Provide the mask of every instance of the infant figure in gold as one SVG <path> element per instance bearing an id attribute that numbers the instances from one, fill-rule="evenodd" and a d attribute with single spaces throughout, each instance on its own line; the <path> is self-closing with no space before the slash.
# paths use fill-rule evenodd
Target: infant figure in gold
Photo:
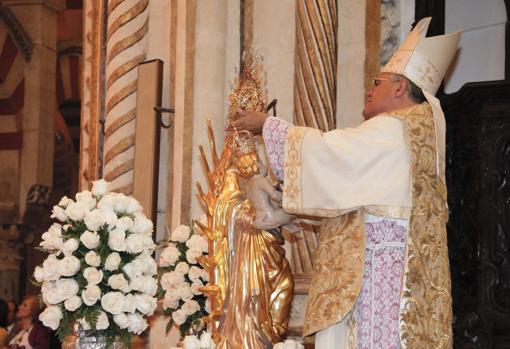
<path id="1" fill-rule="evenodd" d="M 206 195 L 199 185 L 199 195 L 207 211 L 208 225 L 198 224 L 210 241 L 210 251 L 208 259 L 201 260 L 201 264 L 210 270 L 210 284 L 202 289 L 211 298 L 212 310 L 209 320 L 213 331 L 213 337 L 219 349 L 271 349 L 272 345 L 280 341 L 287 330 L 291 302 L 293 294 L 293 280 L 289 265 L 279 238 L 267 231 L 253 227 L 257 215 L 254 204 L 247 197 L 245 187 L 250 179 L 259 174 L 259 161 L 254 136 L 247 132 L 236 132 L 225 139 L 225 146 L 220 158 L 215 155 L 214 139 L 210 130 L 210 138 L 213 149 L 214 170 L 210 171 L 202 149 L 202 159 L 208 172 L 210 189 Z"/>

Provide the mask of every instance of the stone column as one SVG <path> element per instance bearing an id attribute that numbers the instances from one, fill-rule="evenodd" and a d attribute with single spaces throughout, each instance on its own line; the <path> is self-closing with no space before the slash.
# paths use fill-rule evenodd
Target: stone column
<path id="1" fill-rule="evenodd" d="M 131 194 L 133 189 L 134 143 L 138 71 L 136 67 L 145 60 L 147 49 L 147 35 L 149 24 L 148 0 L 129 0 L 121 2 L 110 0 L 108 5 L 107 50 L 105 59 L 106 69 L 105 79 L 106 84 L 105 88 L 106 94 L 105 109 L 106 121 L 105 125 L 104 160 L 104 168 L 103 175 L 105 179 L 111 182 L 111 190 Z"/>
<path id="2" fill-rule="evenodd" d="M 295 102 L 294 111 L 294 122 L 299 125 L 317 128 L 326 131 L 336 128 L 336 86 L 337 64 L 337 40 L 338 20 L 336 2 L 323 0 L 308 1 L 298 0 L 297 2 L 295 74 L 294 97 Z"/>
<path id="3" fill-rule="evenodd" d="M 65 0 L 4 0 L 3 4 L 12 11 L 33 43 L 33 53 L 25 71 L 25 99 L 23 113 L 23 144 L 21 154 L 20 193 L 20 216 L 24 214 L 26 197 L 29 189 L 33 184 L 41 184 L 51 187 L 53 179 L 54 122 L 56 110 L 55 78 L 56 80 L 57 18 L 58 12 L 64 9 Z"/>

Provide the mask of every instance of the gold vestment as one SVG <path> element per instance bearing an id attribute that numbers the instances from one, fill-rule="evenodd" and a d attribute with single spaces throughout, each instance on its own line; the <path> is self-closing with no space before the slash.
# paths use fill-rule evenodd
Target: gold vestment
<path id="1" fill-rule="evenodd" d="M 331 211 L 310 210 L 302 198 L 303 182 L 300 174 L 303 169 L 303 154 L 307 151 L 301 147 L 308 129 L 300 127 L 292 127 L 286 137 L 285 151 L 284 210 L 298 214 L 314 214 L 323 216 L 323 231 L 320 235 L 315 257 L 314 272 L 309 295 L 303 334 L 309 335 L 341 321 L 353 308 L 362 285 L 364 252 L 364 235 L 363 210 L 385 216 L 409 219 L 409 223 L 400 313 L 400 336 L 403 349 L 443 348 L 448 349 L 452 347 L 452 315 L 446 229 L 447 216 L 445 179 L 443 174 L 438 174 L 436 164 L 436 145 L 434 121 L 430 106 L 426 102 L 386 114 L 401 120 L 410 157 L 411 189 L 412 196 L 410 212 L 408 207 L 377 206 L 347 209 L 340 215 Z M 373 183 L 374 189 L 378 183 Z"/>

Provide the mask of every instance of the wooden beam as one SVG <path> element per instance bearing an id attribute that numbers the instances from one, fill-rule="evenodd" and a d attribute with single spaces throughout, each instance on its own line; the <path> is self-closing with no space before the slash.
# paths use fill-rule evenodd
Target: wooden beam
<path id="1" fill-rule="evenodd" d="M 161 106 L 163 62 L 159 59 L 139 64 L 138 71 L 137 101 L 136 112 L 134 154 L 133 187 L 133 195 L 140 203 L 144 209 L 146 216 L 154 222 L 156 222 L 156 213 L 159 165 L 160 129 L 159 113 L 154 110 L 154 107 Z"/>

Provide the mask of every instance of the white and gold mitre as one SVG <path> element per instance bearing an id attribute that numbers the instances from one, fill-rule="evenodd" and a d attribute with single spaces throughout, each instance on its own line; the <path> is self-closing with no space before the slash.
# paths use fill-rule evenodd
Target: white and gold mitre
<path id="1" fill-rule="evenodd" d="M 425 38 L 431 19 L 431 17 L 421 19 L 381 71 L 382 72 L 398 74 L 405 76 L 423 90 L 433 95 L 435 95 L 448 68 L 457 50 L 458 43 L 460 39 L 461 31 L 448 34 Z"/>

